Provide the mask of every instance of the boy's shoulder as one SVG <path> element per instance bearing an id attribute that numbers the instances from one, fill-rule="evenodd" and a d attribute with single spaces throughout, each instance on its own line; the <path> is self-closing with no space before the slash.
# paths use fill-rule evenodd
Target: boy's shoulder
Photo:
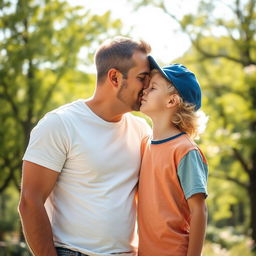
<path id="1" fill-rule="evenodd" d="M 202 157 L 203 161 L 207 161 L 206 160 L 204 155 L 197 144 L 186 134 L 184 134 L 184 135 L 177 139 L 175 143 L 175 147 L 174 152 L 175 156 L 178 161 L 178 162 L 186 155 L 191 151 L 196 150 Z"/>
<path id="2" fill-rule="evenodd" d="M 184 136 L 180 136 L 180 137 L 176 139 L 175 143 L 174 147 L 175 145 L 175 150 L 181 151 L 183 152 L 184 150 L 184 152 L 196 149 L 198 149 L 198 145 L 186 134 L 182 135 Z"/>

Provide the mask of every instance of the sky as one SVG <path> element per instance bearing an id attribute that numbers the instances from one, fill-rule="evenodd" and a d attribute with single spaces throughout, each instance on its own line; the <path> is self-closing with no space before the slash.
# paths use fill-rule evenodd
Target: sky
<path id="1" fill-rule="evenodd" d="M 150 43 L 152 50 L 152 54 L 161 64 L 166 65 L 170 63 L 175 59 L 183 55 L 183 54 L 190 46 L 190 42 L 187 36 L 181 32 L 177 23 L 161 10 L 151 6 L 144 7 L 134 10 L 133 4 L 128 0 L 68 0 L 71 5 L 79 5 L 91 10 L 91 13 L 98 14 L 102 14 L 109 10 L 111 11 L 111 15 L 113 19 L 118 18 L 122 20 L 124 33 L 132 28 L 129 36 L 136 39 L 142 39 Z M 169 0 L 167 5 L 168 9 L 180 17 L 187 13 L 192 13 L 196 11 L 199 0 Z"/>

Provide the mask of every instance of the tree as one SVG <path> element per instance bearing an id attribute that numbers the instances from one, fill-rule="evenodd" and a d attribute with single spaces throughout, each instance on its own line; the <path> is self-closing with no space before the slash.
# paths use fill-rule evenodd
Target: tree
<path id="1" fill-rule="evenodd" d="M 256 240 L 256 121 L 255 111 L 256 107 L 256 20 L 255 0 L 234 0 L 228 1 L 214 0 L 216 1 L 204 0 L 200 1 L 197 14 L 184 15 L 181 19 L 171 12 L 171 2 L 163 0 L 148 1 L 148 0 L 137 1 L 137 6 L 153 5 L 161 9 L 179 24 L 180 28 L 190 39 L 192 47 L 189 51 L 182 59 L 194 67 L 203 83 L 206 97 L 206 107 L 215 123 L 207 133 L 207 143 L 206 150 L 211 153 L 214 149 L 218 154 L 212 157 L 210 161 L 216 169 L 213 169 L 211 175 L 218 179 L 228 181 L 234 184 L 236 188 L 244 190 L 249 199 L 250 211 L 250 222 L 251 234 L 255 246 Z M 195 57 L 193 60 L 191 54 Z M 233 190 L 233 194 L 237 193 Z"/>
<path id="2" fill-rule="evenodd" d="M 0 87 L 0 161 L 0 193 L 4 191 L 12 180 L 19 190 L 21 167 L 21 158 L 28 143 L 30 131 L 44 113 L 53 108 L 59 103 L 63 103 L 68 99 L 72 98 L 71 94 L 78 94 L 82 87 L 74 87 L 83 82 L 92 84 L 90 76 L 78 71 L 78 66 L 83 63 L 87 65 L 92 63 L 92 54 L 99 43 L 103 40 L 120 32 L 121 20 L 111 20 L 110 11 L 101 16 L 95 15 L 79 7 L 70 7 L 65 1 L 55 0 L 44 0 L 40 1 L 30 0 L 0 0 Z M 79 58 L 79 54 L 84 53 L 83 59 Z"/>

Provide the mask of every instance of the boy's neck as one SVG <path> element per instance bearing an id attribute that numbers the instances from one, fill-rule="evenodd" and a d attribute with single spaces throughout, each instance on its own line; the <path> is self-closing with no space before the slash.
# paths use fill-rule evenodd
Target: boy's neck
<path id="1" fill-rule="evenodd" d="M 165 129 L 161 130 L 158 130 L 153 128 L 153 140 L 163 140 L 174 136 L 181 133 L 181 131 L 174 127 L 172 128 L 171 128 L 164 130 Z"/>
<path id="2" fill-rule="evenodd" d="M 180 133 L 181 131 L 172 124 L 171 121 L 165 118 L 161 119 L 157 119 L 159 120 L 152 119 L 153 123 L 153 140 L 161 140 L 169 138 L 176 135 Z"/>

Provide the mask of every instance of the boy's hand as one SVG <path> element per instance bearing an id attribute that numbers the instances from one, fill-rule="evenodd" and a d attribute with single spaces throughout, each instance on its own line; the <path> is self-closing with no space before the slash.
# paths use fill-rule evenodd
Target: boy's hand
<path id="1" fill-rule="evenodd" d="M 189 241 L 189 245 L 188 249 L 187 256 L 200 256 L 203 246 L 203 244 L 205 236 L 205 231 L 207 223 L 207 208 L 205 202 L 205 196 L 203 193 L 199 193 L 194 195 L 188 199 L 188 203 L 191 215 L 190 230 Z"/>

